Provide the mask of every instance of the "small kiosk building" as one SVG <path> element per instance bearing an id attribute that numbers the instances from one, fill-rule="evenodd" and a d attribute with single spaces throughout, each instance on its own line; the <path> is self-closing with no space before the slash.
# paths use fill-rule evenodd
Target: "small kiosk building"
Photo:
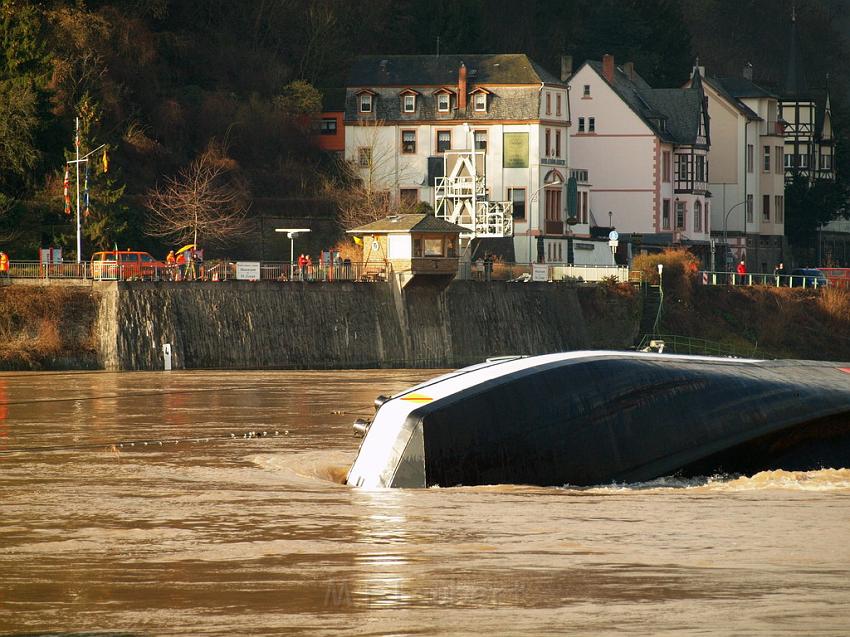
<path id="1" fill-rule="evenodd" d="M 429 214 L 397 214 L 381 219 L 348 231 L 348 233 L 362 238 L 364 270 L 365 276 L 375 279 L 387 279 L 391 273 L 398 276 L 404 286 L 416 277 L 438 277 L 450 280 L 457 274 L 460 238 L 461 233 L 468 232 L 465 228 Z"/>

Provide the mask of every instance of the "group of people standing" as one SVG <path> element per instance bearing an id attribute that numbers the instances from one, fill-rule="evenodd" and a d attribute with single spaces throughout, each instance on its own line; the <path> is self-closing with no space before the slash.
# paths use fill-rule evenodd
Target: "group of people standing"
<path id="1" fill-rule="evenodd" d="M 175 255 L 175 251 L 169 251 L 166 260 L 167 276 L 169 280 L 175 281 L 196 280 L 203 280 L 205 277 L 203 257 L 203 250 L 192 249 L 190 250 L 184 250 Z"/>
<path id="2" fill-rule="evenodd" d="M 298 271 L 302 280 L 306 281 L 311 276 L 311 272 L 313 267 L 313 263 L 310 255 L 306 255 L 302 253 L 299 256 L 297 260 Z"/>
<path id="3" fill-rule="evenodd" d="M 495 258 L 492 254 L 488 252 L 483 257 L 479 256 L 475 263 L 476 263 L 476 270 L 479 274 L 479 280 L 490 281 L 492 280 L 493 266 Z"/>

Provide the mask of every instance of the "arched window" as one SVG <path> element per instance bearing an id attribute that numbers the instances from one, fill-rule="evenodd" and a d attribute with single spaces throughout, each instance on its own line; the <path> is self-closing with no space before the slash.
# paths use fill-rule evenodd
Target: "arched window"
<path id="1" fill-rule="evenodd" d="M 693 216 L 694 221 L 693 226 L 694 232 L 702 232 L 702 203 L 698 200 L 694 203 Z"/>

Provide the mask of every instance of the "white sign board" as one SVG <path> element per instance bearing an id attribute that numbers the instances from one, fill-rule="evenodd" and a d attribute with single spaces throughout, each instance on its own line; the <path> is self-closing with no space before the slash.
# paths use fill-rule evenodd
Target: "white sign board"
<path id="1" fill-rule="evenodd" d="M 255 281 L 260 279 L 260 262 L 237 262 L 236 267 L 236 280 L 248 280 Z"/>
<path id="2" fill-rule="evenodd" d="M 538 282 L 544 282 L 548 281 L 548 266 L 544 264 L 534 264 L 532 271 L 532 281 Z"/>

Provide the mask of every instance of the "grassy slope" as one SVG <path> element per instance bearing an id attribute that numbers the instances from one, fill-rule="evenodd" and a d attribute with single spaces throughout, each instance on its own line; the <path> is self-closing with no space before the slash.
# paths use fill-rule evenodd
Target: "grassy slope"
<path id="1" fill-rule="evenodd" d="M 689 291 L 675 296 L 667 294 L 662 321 L 664 333 L 698 337 L 722 343 L 739 351 L 765 357 L 850 361 L 850 291 L 834 288 L 815 290 L 763 287 L 709 287 L 694 285 Z"/>
<path id="2" fill-rule="evenodd" d="M 96 321 L 97 303 L 96 293 L 89 288 L 58 287 L 0 286 L 0 369 L 64 369 L 97 368 L 94 327 Z"/>

